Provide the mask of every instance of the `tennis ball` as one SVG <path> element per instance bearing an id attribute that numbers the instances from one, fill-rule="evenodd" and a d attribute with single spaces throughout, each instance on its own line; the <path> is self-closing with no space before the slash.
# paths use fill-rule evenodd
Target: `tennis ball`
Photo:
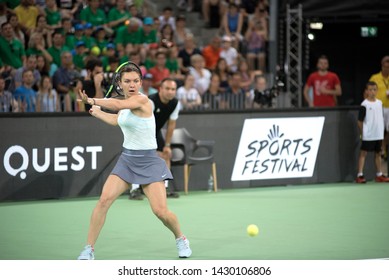
<path id="1" fill-rule="evenodd" d="M 250 224 L 247 228 L 247 232 L 249 236 L 253 237 L 257 235 L 259 232 L 259 230 L 257 226 L 253 224 Z"/>
<path id="2" fill-rule="evenodd" d="M 101 52 L 99 47 L 97 46 L 95 46 L 91 48 L 91 53 L 96 56 L 99 56 Z"/>

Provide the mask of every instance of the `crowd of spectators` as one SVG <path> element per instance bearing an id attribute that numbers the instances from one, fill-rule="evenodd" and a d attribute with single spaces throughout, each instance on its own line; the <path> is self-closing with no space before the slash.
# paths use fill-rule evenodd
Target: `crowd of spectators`
<path id="1" fill-rule="evenodd" d="M 130 60 L 140 65 L 144 78 L 142 91 L 146 94 L 153 94 L 157 92 L 161 81 L 167 77 L 173 77 L 178 84 L 177 96 L 181 102 L 183 110 L 229 109 L 241 109 L 266 106 L 256 101 L 255 80 L 259 77 L 264 77 L 266 73 L 266 53 L 268 26 L 268 0 L 237 0 L 233 1 L 211 0 L 203 0 L 201 4 L 202 20 L 206 28 L 215 28 L 215 35 L 202 48 L 191 30 L 191 23 L 187 22 L 185 13 L 193 9 L 193 1 L 177 1 L 179 9 L 169 7 L 165 7 L 159 16 L 151 17 L 143 0 L 14 0 L 0 2 L 0 112 L 71 112 L 84 111 L 88 109 L 77 101 L 77 91 L 82 88 L 92 97 L 103 97 L 115 70 L 122 63 Z"/>

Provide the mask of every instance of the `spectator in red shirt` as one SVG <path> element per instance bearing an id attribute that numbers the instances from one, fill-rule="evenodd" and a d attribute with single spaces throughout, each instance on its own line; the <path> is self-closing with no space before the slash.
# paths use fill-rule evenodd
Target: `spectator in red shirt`
<path id="1" fill-rule="evenodd" d="M 208 45 L 203 48 L 202 54 L 204 58 L 205 62 L 205 67 L 210 70 L 214 70 L 220 57 L 221 47 L 221 40 L 219 36 L 216 36 L 211 39 L 211 41 Z"/>
<path id="2" fill-rule="evenodd" d="M 156 55 L 156 65 L 148 70 L 153 76 L 153 87 L 159 89 L 161 81 L 166 78 L 170 77 L 170 72 L 168 68 L 166 66 L 166 53 L 162 51 L 158 51 Z"/>
<path id="3" fill-rule="evenodd" d="M 323 55 L 319 57 L 317 64 L 317 71 L 310 74 L 304 87 L 304 97 L 310 108 L 311 107 L 333 107 L 337 105 L 337 97 L 342 95 L 342 93 L 340 80 L 337 74 L 328 70 L 329 66 L 329 62 L 327 57 Z M 310 88 L 312 88 L 312 94 L 310 94 Z"/>

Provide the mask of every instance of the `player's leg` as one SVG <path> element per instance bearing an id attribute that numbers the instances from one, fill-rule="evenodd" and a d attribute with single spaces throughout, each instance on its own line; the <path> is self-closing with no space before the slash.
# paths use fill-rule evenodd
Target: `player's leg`
<path id="1" fill-rule="evenodd" d="M 112 204 L 117 198 L 120 195 L 129 188 L 129 185 L 123 180 L 119 177 L 115 175 L 110 175 L 104 185 L 102 193 L 99 200 L 96 205 L 93 211 L 91 218 L 89 231 L 88 236 L 88 244 L 93 246 L 94 245 L 101 230 L 104 224 L 107 212 Z"/>
<path id="2" fill-rule="evenodd" d="M 177 217 L 174 213 L 168 210 L 166 197 L 166 190 L 165 186 L 163 182 L 156 182 L 151 184 L 143 186 L 143 190 L 145 194 L 149 201 L 151 208 L 153 212 L 164 224 L 167 227 L 172 231 L 176 238 L 182 236 L 182 232 L 181 232 Z"/>
<path id="3" fill-rule="evenodd" d="M 179 257 L 189 257 L 192 252 L 189 246 L 189 242 L 183 234 L 180 228 L 178 220 L 175 214 L 168 209 L 167 204 L 166 194 L 166 190 L 165 186 L 163 182 L 156 182 L 151 184 L 143 186 L 143 190 L 145 194 L 149 201 L 151 208 L 153 212 L 162 222 L 175 236 L 176 240 L 177 247 L 179 251 Z"/>
<path id="4" fill-rule="evenodd" d="M 83 260 L 89 260 L 94 259 L 94 246 L 102 228 L 105 222 L 107 212 L 112 204 L 117 198 L 121 194 L 128 189 L 129 185 L 119 177 L 115 175 L 110 175 L 107 179 L 104 185 L 102 193 L 93 211 L 91 216 L 88 234 L 87 240 L 87 244 L 84 249 L 81 253 L 78 259 Z"/>

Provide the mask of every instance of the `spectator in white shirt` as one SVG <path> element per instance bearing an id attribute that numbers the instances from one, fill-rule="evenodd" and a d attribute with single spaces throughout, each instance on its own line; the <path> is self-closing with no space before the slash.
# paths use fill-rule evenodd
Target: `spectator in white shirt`
<path id="1" fill-rule="evenodd" d="M 205 67 L 205 62 L 203 56 L 199 54 L 196 54 L 191 56 L 191 66 L 189 72 L 194 78 L 195 82 L 194 81 L 194 86 L 198 91 L 201 96 L 205 93 L 209 87 L 210 83 L 211 76 L 211 72 L 207 69 Z"/>
<path id="2" fill-rule="evenodd" d="M 235 48 L 231 46 L 232 42 L 232 38 L 230 36 L 226 35 L 222 37 L 222 50 L 220 54 L 220 57 L 225 59 L 229 68 L 230 72 L 236 72 L 238 63 L 239 54 Z"/>
<path id="3" fill-rule="evenodd" d="M 186 74 L 184 81 L 184 85 L 178 88 L 177 91 L 177 97 L 180 101 L 183 109 L 185 110 L 189 110 L 198 109 L 200 106 L 202 102 L 201 97 L 197 89 L 194 87 L 195 81 L 194 77 L 190 74 L 188 74 L 187 76 Z"/>
<path id="4" fill-rule="evenodd" d="M 158 18 L 160 23 L 160 25 L 159 29 L 161 30 L 164 25 L 167 24 L 171 25 L 171 26 L 174 32 L 176 28 L 175 19 L 175 18 L 173 15 L 173 9 L 170 7 L 166 7 L 163 9 L 162 16 L 161 14 Z"/>

